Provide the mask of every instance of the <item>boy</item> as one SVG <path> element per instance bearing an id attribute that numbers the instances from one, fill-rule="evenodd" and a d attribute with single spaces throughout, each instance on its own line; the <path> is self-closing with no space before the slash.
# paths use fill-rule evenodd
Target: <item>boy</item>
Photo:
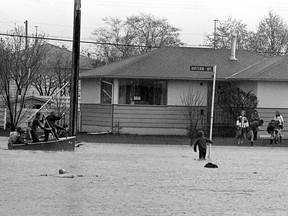
<path id="1" fill-rule="evenodd" d="M 47 130 L 51 130 L 50 128 L 46 128 L 42 125 L 42 121 L 40 119 L 42 114 L 40 113 L 42 112 L 37 112 L 35 117 L 32 123 L 31 129 L 30 133 L 31 131 L 32 140 L 33 138 L 33 143 L 41 142 L 39 141 L 39 137 L 37 133 L 37 129 L 39 126 L 42 130 L 46 131 Z"/>
<path id="2" fill-rule="evenodd" d="M 56 121 L 60 120 L 63 117 L 61 116 L 57 116 L 55 112 L 56 111 L 53 111 L 46 117 L 45 128 L 51 128 L 51 130 L 46 130 L 44 131 L 45 135 L 45 137 L 44 141 L 48 141 L 50 132 L 52 134 L 54 138 L 58 140 L 59 139 L 57 131 L 57 129 L 63 130 L 65 129 L 56 124 Z"/>
<path id="3" fill-rule="evenodd" d="M 194 146 L 194 152 L 197 152 L 197 147 L 198 145 L 199 155 L 199 160 L 205 160 L 207 147 L 207 143 L 212 143 L 210 144 L 214 143 L 209 139 L 205 137 L 204 136 L 204 132 L 200 130 L 200 131 L 197 132 L 197 138 L 194 142 L 193 144 Z"/>
<path id="4" fill-rule="evenodd" d="M 257 138 L 255 137 L 255 132 L 257 132 L 258 129 L 258 127 L 263 125 L 264 122 L 261 118 L 260 120 L 256 120 L 250 123 L 249 127 L 249 131 L 247 135 L 247 137 L 250 141 L 251 142 L 251 146 L 255 145 L 254 144 L 254 142 Z M 257 133 L 256 133 L 256 137 L 257 136 Z"/>

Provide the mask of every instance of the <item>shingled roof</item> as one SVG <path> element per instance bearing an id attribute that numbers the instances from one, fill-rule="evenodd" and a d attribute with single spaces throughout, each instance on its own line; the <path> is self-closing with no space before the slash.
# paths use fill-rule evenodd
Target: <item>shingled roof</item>
<path id="1" fill-rule="evenodd" d="M 211 79 L 211 73 L 207 72 L 194 71 L 190 71 L 190 66 L 217 66 L 217 80 L 224 80 L 288 80 L 288 56 L 274 57 L 269 57 L 243 50 L 236 50 L 236 56 L 237 60 L 230 60 L 231 50 L 225 49 L 190 48 L 187 47 L 165 47 L 140 55 L 136 56 L 104 66 L 84 72 L 80 76 L 81 79 L 90 78 L 134 78 L 157 79 L 168 79 L 191 80 L 202 80 Z"/>

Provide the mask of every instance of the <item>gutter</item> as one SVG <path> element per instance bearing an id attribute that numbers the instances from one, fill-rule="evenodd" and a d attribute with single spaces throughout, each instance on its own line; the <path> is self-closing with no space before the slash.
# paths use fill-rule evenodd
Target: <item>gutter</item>
<path id="1" fill-rule="evenodd" d="M 267 59 L 268 58 L 266 58 L 262 59 L 262 60 L 251 65 L 233 74 L 226 78 L 224 79 L 227 80 L 239 74 L 252 67 L 258 64 L 259 64 Z"/>

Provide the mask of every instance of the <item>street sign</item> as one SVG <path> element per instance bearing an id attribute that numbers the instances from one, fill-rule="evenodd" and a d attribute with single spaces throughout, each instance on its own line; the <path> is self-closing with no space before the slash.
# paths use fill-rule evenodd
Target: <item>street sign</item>
<path id="1" fill-rule="evenodd" d="M 190 66 L 190 71 L 200 71 L 209 72 L 213 72 L 213 66 Z"/>

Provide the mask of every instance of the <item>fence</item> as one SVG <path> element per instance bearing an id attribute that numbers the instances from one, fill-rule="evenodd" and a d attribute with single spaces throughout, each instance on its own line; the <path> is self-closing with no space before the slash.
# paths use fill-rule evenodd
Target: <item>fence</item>
<path id="1" fill-rule="evenodd" d="M 6 108 L 0 108 L 0 128 L 4 130 L 6 130 L 7 116 L 7 112 Z"/>

